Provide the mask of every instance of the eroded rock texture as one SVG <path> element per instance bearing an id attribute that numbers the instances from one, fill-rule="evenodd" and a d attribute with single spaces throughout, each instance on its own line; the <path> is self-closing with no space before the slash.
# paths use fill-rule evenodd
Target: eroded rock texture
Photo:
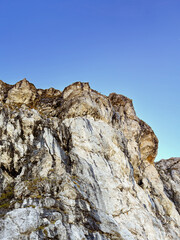
<path id="1" fill-rule="evenodd" d="M 178 169 L 179 159 L 162 161 L 157 164 L 157 171 L 153 162 L 157 152 L 158 140 L 150 127 L 136 116 L 131 100 L 124 96 L 113 93 L 107 97 L 91 89 L 88 83 L 77 82 L 65 88 L 63 92 L 51 88 L 46 90 L 37 89 L 25 79 L 11 86 L 0 81 L 0 194 L 0 240 L 30 240 L 49 239 L 72 240 L 162 240 L 179 239 L 180 235 L 179 196 L 179 174 Z"/>
<path id="2" fill-rule="evenodd" d="M 164 190 L 169 199 L 174 203 L 180 215 L 180 158 L 171 158 L 166 160 L 163 159 L 157 163 L 156 162 L 156 167 L 159 173 L 159 174 L 164 186 Z"/>

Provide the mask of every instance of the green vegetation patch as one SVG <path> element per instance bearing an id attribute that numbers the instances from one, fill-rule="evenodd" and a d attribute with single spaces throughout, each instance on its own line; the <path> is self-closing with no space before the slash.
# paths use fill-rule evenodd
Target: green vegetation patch
<path id="1" fill-rule="evenodd" d="M 5 189 L 3 193 L 1 194 L 0 199 L 0 209 L 4 208 L 6 209 L 10 207 L 10 202 L 14 197 L 14 184 L 9 184 Z"/>

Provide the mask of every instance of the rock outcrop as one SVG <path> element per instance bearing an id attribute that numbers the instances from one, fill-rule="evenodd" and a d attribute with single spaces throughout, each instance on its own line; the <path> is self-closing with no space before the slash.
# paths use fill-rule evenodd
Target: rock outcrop
<path id="1" fill-rule="evenodd" d="M 62 92 L 51 88 L 46 90 L 36 89 L 34 85 L 24 79 L 12 86 L 0 81 L 0 189 L 0 240 L 34 240 L 45 239 L 78 240 L 167 240 L 180 238 L 180 218 L 179 214 L 180 192 L 179 158 L 172 159 L 154 164 L 158 146 L 158 141 L 152 129 L 144 122 L 137 117 L 131 99 L 124 96 L 113 93 L 107 97 L 90 88 L 88 83 L 77 82 L 65 88 Z"/>
<path id="2" fill-rule="evenodd" d="M 180 158 L 172 158 L 165 160 L 163 159 L 160 161 L 156 163 L 156 167 L 159 173 L 159 174 L 164 186 L 164 190 L 169 199 L 175 204 L 176 208 L 180 215 Z"/>

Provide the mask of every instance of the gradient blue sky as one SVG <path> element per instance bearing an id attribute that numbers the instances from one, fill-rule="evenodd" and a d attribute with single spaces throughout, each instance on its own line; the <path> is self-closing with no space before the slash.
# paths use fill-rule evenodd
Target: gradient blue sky
<path id="1" fill-rule="evenodd" d="M 174 0 L 49 0 L 0 0 L 0 79 L 10 84 L 14 84 L 25 77 L 39 88 L 47 88 L 52 87 L 62 90 L 66 86 L 76 81 L 90 82 L 91 87 L 106 95 L 112 92 L 120 93 L 132 99 L 138 116 L 150 125 L 159 139 L 159 152 L 156 160 L 180 155 L 180 47 L 180 0 Z"/>

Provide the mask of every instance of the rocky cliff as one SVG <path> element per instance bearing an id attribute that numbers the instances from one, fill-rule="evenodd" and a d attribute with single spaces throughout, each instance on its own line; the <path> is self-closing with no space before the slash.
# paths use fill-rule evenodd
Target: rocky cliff
<path id="1" fill-rule="evenodd" d="M 43 239 L 80 240 L 161 240 L 180 239 L 180 175 L 179 170 L 180 158 L 171 159 L 154 164 L 154 160 L 157 153 L 158 141 L 152 129 L 143 121 L 137 117 L 131 99 L 124 96 L 113 93 L 107 97 L 90 88 L 89 84 L 77 82 L 65 88 L 62 92 L 51 88 L 46 90 L 36 89 L 34 85 L 24 79 L 12 86 L 0 81 L 0 240 L 38 240 Z"/>

